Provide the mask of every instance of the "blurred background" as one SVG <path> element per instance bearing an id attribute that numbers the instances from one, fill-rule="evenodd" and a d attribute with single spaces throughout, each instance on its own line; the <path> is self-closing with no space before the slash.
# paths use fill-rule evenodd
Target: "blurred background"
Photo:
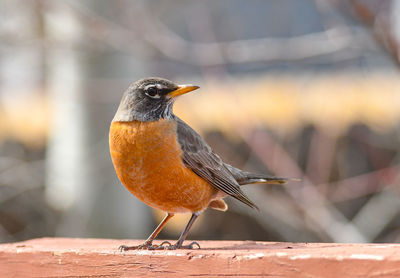
<path id="1" fill-rule="evenodd" d="M 191 239 L 348 242 L 400 242 L 400 133 L 400 82 L 399 77 L 400 53 L 400 0 L 257 0 L 184 1 L 126 0 L 0 0 L 0 242 L 12 242 L 36 237 L 53 236 L 120 238 L 147 238 L 164 214 L 152 210 L 132 196 L 117 180 L 108 152 L 108 128 L 123 92 L 134 80 L 150 76 L 159 76 L 181 83 L 196 83 L 202 89 L 179 98 L 174 111 L 198 131 L 225 161 L 250 171 L 301 178 L 303 182 L 292 182 L 284 186 L 246 186 L 244 190 L 262 211 L 257 212 L 227 197 L 230 209 L 225 213 L 209 210 L 201 216 L 189 235 Z M 191 215 L 176 216 L 159 238 L 177 238 Z"/>

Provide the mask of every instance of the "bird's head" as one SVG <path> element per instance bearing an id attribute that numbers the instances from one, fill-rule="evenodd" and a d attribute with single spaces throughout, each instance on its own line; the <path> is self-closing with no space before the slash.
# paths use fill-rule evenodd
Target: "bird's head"
<path id="1" fill-rule="evenodd" d="M 123 95 L 122 99 L 113 121 L 131 121 L 135 120 L 142 121 L 156 121 L 162 118 L 166 118 L 167 119 L 172 117 L 172 106 L 176 97 L 199 88 L 198 86 L 190 85 L 178 85 L 166 79 L 155 77 L 142 79 L 132 83 Z"/>

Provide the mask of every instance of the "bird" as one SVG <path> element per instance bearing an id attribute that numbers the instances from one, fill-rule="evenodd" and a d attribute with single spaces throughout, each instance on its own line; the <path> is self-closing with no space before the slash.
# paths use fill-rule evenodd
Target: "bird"
<path id="1" fill-rule="evenodd" d="M 158 77 L 150 77 L 133 82 L 124 93 L 115 115 L 111 123 L 109 133 L 109 149 L 114 168 L 119 179 L 126 189 L 140 200 L 151 207 L 166 212 L 165 217 L 144 243 L 137 246 L 119 246 L 121 251 L 140 249 L 154 250 L 163 249 L 171 250 L 201 248 L 197 242 L 193 242 L 187 245 L 183 244 L 191 227 L 200 214 L 208 208 L 225 211 L 229 208 L 223 199 L 228 195 L 254 209 L 258 209 L 255 203 L 249 199 L 241 189 L 241 185 L 257 183 L 268 184 L 285 184 L 289 179 L 244 171 L 226 163 L 212 149 L 200 135 L 186 123 L 173 113 L 173 105 L 177 97 L 200 88 L 192 84 L 178 85 L 171 81 Z M 160 244 L 153 244 L 154 240 L 170 219 L 177 213 L 191 213 L 190 220 L 175 244 L 165 241 Z"/>

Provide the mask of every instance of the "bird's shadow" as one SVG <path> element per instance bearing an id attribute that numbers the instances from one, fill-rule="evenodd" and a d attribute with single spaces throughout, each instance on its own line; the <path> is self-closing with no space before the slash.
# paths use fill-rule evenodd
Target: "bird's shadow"
<path id="1" fill-rule="evenodd" d="M 270 249 L 279 250 L 294 249 L 305 248 L 307 247 L 307 243 L 294 243 L 288 242 L 266 243 L 254 242 L 248 241 L 250 242 L 244 242 L 242 243 L 219 247 L 218 246 L 212 247 L 207 247 L 199 249 L 197 250 L 258 250 L 256 249 L 261 250 Z"/>

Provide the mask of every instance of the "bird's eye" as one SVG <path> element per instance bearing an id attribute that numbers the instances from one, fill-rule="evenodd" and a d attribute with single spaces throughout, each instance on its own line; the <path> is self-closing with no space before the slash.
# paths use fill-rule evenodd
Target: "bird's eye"
<path id="1" fill-rule="evenodd" d="M 157 87 L 153 86 L 150 86 L 145 89 L 145 94 L 152 98 L 158 98 L 160 97 Z"/>

